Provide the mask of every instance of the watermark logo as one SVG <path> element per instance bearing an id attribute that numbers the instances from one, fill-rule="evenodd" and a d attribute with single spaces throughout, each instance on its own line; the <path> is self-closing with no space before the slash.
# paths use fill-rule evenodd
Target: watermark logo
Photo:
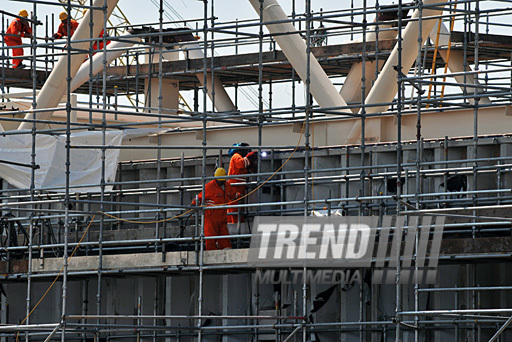
<path id="1" fill-rule="evenodd" d="M 301 284 L 305 282 L 307 283 L 324 284 L 351 284 L 361 284 L 362 280 L 361 269 L 307 269 L 305 273 L 302 269 L 272 269 L 262 270 L 258 269 L 255 274 L 258 283 L 267 284 Z"/>
<path id="2" fill-rule="evenodd" d="M 324 270 L 319 273 L 315 271 L 314 275 L 304 275 L 310 279 L 331 279 L 336 280 L 342 278 L 347 281 L 347 270 L 356 270 L 360 268 L 371 268 L 373 284 L 395 283 L 397 276 L 400 283 L 422 283 L 431 284 L 435 283 L 444 223 L 444 216 L 409 217 L 407 223 L 404 216 L 385 216 L 380 223 L 377 217 L 337 217 L 257 217 L 254 224 L 255 230 L 251 242 L 248 259 L 248 265 L 254 267 L 272 269 L 275 275 L 275 269 L 319 268 Z M 339 276 L 329 277 L 325 276 L 334 270 L 342 270 Z M 259 274 L 260 279 L 265 279 L 266 275 Z M 275 279 L 274 275 L 268 275 L 268 279 Z"/>

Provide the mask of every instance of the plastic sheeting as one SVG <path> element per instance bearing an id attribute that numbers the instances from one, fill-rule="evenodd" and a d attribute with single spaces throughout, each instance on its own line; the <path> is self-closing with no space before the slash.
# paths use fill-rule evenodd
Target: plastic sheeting
<path id="1" fill-rule="evenodd" d="M 58 192 L 64 192 L 66 183 L 66 136 L 37 135 L 35 143 L 36 151 L 35 163 L 41 167 L 35 170 L 34 188 Z M 70 148 L 70 192 L 100 192 L 99 184 L 102 176 L 101 149 L 85 148 Z M 30 165 L 32 160 L 32 135 L 8 135 L 0 137 L 0 159 Z M 26 167 L 0 163 L 0 177 L 4 179 L 17 188 L 30 188 L 32 171 L 30 167 Z M 79 146 L 102 145 L 102 132 L 92 131 L 73 134 L 71 138 L 71 146 Z M 105 149 L 105 179 L 107 183 L 115 180 L 120 149 Z M 105 136 L 105 146 L 120 146 L 125 135 L 122 131 L 106 131 Z M 106 191 L 112 190 L 112 186 L 107 186 Z M 95 185 L 89 187 L 84 185 Z"/>
<path id="2" fill-rule="evenodd" d="M 310 216 L 320 217 L 324 217 L 329 216 L 328 210 L 322 209 L 320 210 L 312 210 L 310 214 Z M 332 210 L 331 212 L 331 216 L 345 216 L 342 210 L 338 209 L 336 210 Z"/>

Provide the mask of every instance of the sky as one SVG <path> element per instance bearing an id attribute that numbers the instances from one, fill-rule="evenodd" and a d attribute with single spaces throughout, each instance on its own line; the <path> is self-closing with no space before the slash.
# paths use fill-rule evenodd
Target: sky
<path id="1" fill-rule="evenodd" d="M 158 8 L 159 0 L 119 0 L 118 5 L 127 16 L 132 24 L 139 24 L 151 22 L 158 22 L 159 16 Z M 242 0 L 214 0 L 214 15 L 221 21 L 226 21 L 248 19 L 257 19 L 257 15 L 248 1 Z M 201 19 L 204 17 L 203 12 L 204 5 L 202 1 L 194 0 L 164 0 L 164 10 L 165 8 L 164 21 L 170 17 L 175 20 L 180 20 L 180 18 L 191 19 Z M 348 0 L 343 1 L 335 0 L 312 0 L 312 10 L 317 13 L 322 8 L 326 10 L 340 9 L 340 5 L 345 3 L 350 4 Z M 3 10 L 15 13 L 24 8 L 31 12 L 33 8 L 33 4 L 28 2 L 5 0 L 1 0 Z M 56 0 L 47 0 L 46 3 L 53 3 L 56 5 L 38 4 L 37 9 L 39 19 L 45 15 L 57 14 L 64 9 Z M 292 10 L 292 1 L 288 0 L 279 2 L 286 13 L 291 14 Z M 304 13 L 304 2 L 296 0 L 296 14 Z M 393 1 L 380 0 L 380 4 Z M 208 11 L 211 12 L 211 1 L 208 5 Z M 355 3 L 362 2 L 361 0 L 356 0 Z M 58 20 L 54 23 L 58 25 Z M 236 2 L 236 6 L 232 5 Z"/>
<path id="2" fill-rule="evenodd" d="M 164 21 L 178 21 L 184 19 L 196 21 L 187 25 L 192 28 L 202 28 L 204 15 L 204 1 L 192 0 L 164 0 Z M 158 23 L 159 16 L 158 5 L 161 0 L 119 0 L 118 5 L 127 17 L 131 24 L 136 24 Z M 238 20 L 257 19 L 258 15 L 251 5 L 248 0 L 214 0 L 213 15 L 218 18 L 215 23 L 223 23 Z M 361 7 L 365 1 L 369 7 L 376 5 L 374 0 L 311 0 L 311 8 L 314 13 L 345 10 L 349 10 L 351 2 L 356 7 Z M 45 22 L 45 15 L 55 14 L 55 19 L 64 8 L 55 0 L 47 0 L 46 3 L 52 3 L 56 5 L 37 4 L 37 12 L 39 20 Z M 274 86 L 274 93 L 281 92 L 287 96 L 274 96 L 274 106 L 290 106 L 291 84 L 283 84 Z M 20 9 L 24 8 L 31 12 L 34 4 L 21 1 L 0 0 L 2 10 L 17 13 Z M 292 4 L 295 3 L 295 12 L 299 15 L 305 12 L 305 1 L 295 0 L 279 0 L 280 5 L 287 14 L 292 14 Z M 246 105 L 249 110 L 254 106 L 254 98 L 251 105 L 250 94 L 240 96 L 241 102 L 238 107 Z M 492 1 L 480 3 L 481 8 L 491 8 L 495 6 L 505 7 L 507 3 Z M 305 96 L 301 92 L 300 84 L 296 96 L 297 105 L 303 103 Z M 250 52 L 257 51 L 257 43 L 250 47 L 240 47 L 242 52 Z M 235 52 L 234 47 L 218 50 L 220 54 L 231 54 Z M 378 0 L 380 5 L 391 4 L 399 0 Z M 329 44 L 345 42 L 350 38 L 346 35 L 343 41 L 334 41 L 330 37 Z M 207 4 L 208 16 L 212 10 L 212 0 Z M 191 101 L 192 94 L 185 94 L 185 98 Z M 369 22 L 373 21 L 374 15 L 370 14 L 368 18 Z M 257 34 L 257 27 L 248 29 Z M 270 43 L 263 47 L 266 52 L 270 47 Z M 267 101 L 269 96 L 265 88 L 264 95 Z M 44 32 L 44 28 L 38 26 L 38 32 Z M 228 92 L 234 98 L 233 90 L 229 88 Z M 252 89 L 252 98 L 258 94 Z M 59 22 L 55 20 L 54 24 L 56 28 Z M 326 22 L 326 26 L 334 25 Z M 494 32 L 499 28 L 493 27 Z M 41 37 L 45 34 L 36 34 Z M 342 19 L 348 20 L 349 16 Z M 353 20 L 358 22 L 358 17 Z M 173 27 L 170 23 L 167 27 Z M 231 34 L 228 38 L 234 38 Z M 220 37 L 217 33 L 216 38 Z"/>
<path id="3" fill-rule="evenodd" d="M 197 19 L 197 24 L 191 22 L 188 26 L 192 28 L 202 28 L 204 15 L 204 1 L 192 0 L 165 0 L 164 5 L 164 21 L 178 21 L 184 19 L 190 20 Z M 159 0 L 119 0 L 118 5 L 127 17 L 131 24 L 138 24 L 157 23 L 159 19 Z M 257 19 L 258 15 L 247 0 L 214 0 L 214 16 L 218 18 L 216 22 L 222 22 L 251 19 Z M 55 5 L 37 4 L 37 16 L 40 21 L 45 22 L 47 15 L 51 23 L 52 12 L 55 16 L 54 25 L 55 29 L 59 25 L 58 14 L 64 9 L 56 0 L 48 0 Z M 29 12 L 33 11 L 34 5 L 28 2 L 18 1 L 0 0 L 3 10 L 17 13 L 23 8 Z M 340 3 L 350 3 L 347 1 L 325 0 L 312 0 L 312 10 L 317 13 L 320 9 L 329 10 L 338 9 Z M 287 14 L 292 14 L 292 1 L 287 0 L 279 2 Z M 304 13 L 304 2 L 296 0 L 296 14 Z M 291 95 L 291 86 L 278 86 L 276 90 L 282 89 L 287 95 Z M 44 37 L 45 27 L 38 26 L 37 36 Z M 207 8 L 209 16 L 211 14 L 212 6 L 210 1 Z M 242 102 L 250 95 L 242 95 L 240 98 Z M 231 54 L 236 52 L 232 49 L 223 53 Z M 252 51 L 257 51 L 257 45 L 253 45 Z M 291 101 L 287 101 L 283 106 L 289 106 Z M 52 35 L 50 23 L 48 33 Z M 228 90 L 231 96 L 234 96 L 232 90 Z M 190 102 L 191 94 L 186 95 Z M 302 95 L 296 101 L 301 102 Z M 256 33 L 258 28 L 251 28 Z M 256 96 L 253 89 L 252 97 Z M 247 46 L 244 51 L 249 52 Z M 268 49 L 269 45 L 263 48 Z M 249 102 L 248 107 L 252 107 Z"/>
<path id="4" fill-rule="evenodd" d="M 158 21 L 159 15 L 157 6 L 160 0 L 119 0 L 118 5 L 125 13 L 130 21 L 134 24 L 139 24 Z M 214 4 L 214 15 L 219 18 L 219 21 L 226 21 L 248 19 L 255 19 L 258 17 L 248 0 L 213 0 Z M 165 18 L 169 16 L 175 20 L 179 20 L 180 16 L 186 19 L 203 19 L 203 1 L 193 0 L 164 0 Z M 312 12 L 319 12 L 322 8 L 324 11 L 349 9 L 352 1 L 355 7 L 361 7 L 365 1 L 369 7 L 375 5 L 376 1 L 368 0 L 311 0 Z M 26 9 L 30 12 L 33 7 L 32 3 L 26 2 L 19 0 L 14 1 L 10 0 L 0 0 L 2 10 L 8 11 L 16 13 L 22 8 Z M 292 4 L 295 3 L 295 10 L 297 14 L 305 13 L 305 1 L 295 0 L 279 0 L 279 4 L 287 14 L 292 14 Z M 38 18 L 44 15 L 54 13 L 57 15 L 62 9 L 57 0 L 46 0 L 45 3 L 53 3 L 56 5 L 37 4 Z M 495 1 L 485 1 L 480 4 L 481 8 L 493 8 L 496 4 L 500 3 L 500 7 L 506 6 L 503 2 Z M 377 2 L 381 5 L 396 3 L 399 0 L 380 0 Z M 212 0 L 208 4 L 208 11 L 210 11 Z M 404 3 L 409 2 L 404 0 Z"/>
<path id="5" fill-rule="evenodd" d="M 202 28 L 204 15 L 204 1 L 192 0 L 164 0 L 164 22 L 177 21 L 184 19 L 196 21 L 187 25 L 192 28 Z M 119 0 L 118 5 L 127 17 L 131 24 L 136 24 L 158 23 L 159 17 L 159 0 Z M 248 0 L 214 0 L 213 15 L 218 18 L 215 22 L 220 23 L 239 20 L 258 19 L 259 15 L 252 7 Z M 52 12 L 54 15 L 54 28 L 59 25 L 58 14 L 64 9 L 57 0 L 46 0 L 55 5 L 43 4 L 37 4 L 37 16 L 40 21 L 45 22 L 47 15 L 51 23 Z M 335 0 L 312 0 L 312 12 L 339 10 L 340 4 L 351 4 L 348 0 L 343 1 Z M 273 107 L 280 106 L 290 107 L 291 103 L 290 97 L 292 93 L 291 84 L 273 85 L 276 93 L 283 92 L 287 95 L 279 98 L 274 96 Z M 239 109 L 257 109 L 254 98 L 258 98 L 255 86 L 250 89 L 242 90 L 243 94 L 239 98 Z M 0 0 L 3 10 L 17 13 L 23 8 L 29 12 L 33 11 L 34 5 L 28 2 L 18 1 Z M 292 14 L 292 5 L 295 1 L 295 11 L 297 15 L 303 14 L 306 8 L 303 1 L 280 0 L 280 4 L 285 12 L 290 15 Z M 296 104 L 302 104 L 305 97 L 301 92 L 303 85 L 298 85 L 296 95 Z M 241 47 L 239 52 L 256 52 L 258 48 L 257 44 L 253 44 L 252 47 Z M 220 54 L 235 54 L 234 48 L 218 50 Z M 182 93 L 188 103 L 192 103 L 192 93 Z M 44 37 L 45 28 L 39 25 L 37 36 Z M 264 88 L 265 107 L 268 107 L 268 91 Z M 207 6 L 208 16 L 212 10 L 212 2 L 210 1 Z M 234 89 L 227 89 L 230 96 L 234 99 Z M 258 27 L 247 29 L 256 34 Z M 362 0 L 354 0 L 356 6 L 362 4 Z M 266 45 L 263 49 L 268 50 L 271 45 Z M 381 5 L 388 0 L 380 0 Z M 49 36 L 53 35 L 49 26 Z M 233 39 L 233 34 L 228 36 Z M 221 37 L 217 34 L 216 38 Z"/>

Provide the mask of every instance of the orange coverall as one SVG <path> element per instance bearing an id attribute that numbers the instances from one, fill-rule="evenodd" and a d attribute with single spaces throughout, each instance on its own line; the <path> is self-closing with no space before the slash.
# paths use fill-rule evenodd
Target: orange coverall
<path id="1" fill-rule="evenodd" d="M 242 154 L 236 153 L 231 157 L 229 168 L 228 175 L 244 175 L 249 173 L 248 170 L 250 163 L 249 159 L 246 157 L 242 157 Z M 228 215 L 228 223 L 238 223 L 238 215 L 237 217 L 238 208 L 231 208 L 227 210 L 229 213 L 233 213 L 236 215 Z M 246 177 L 239 177 L 227 179 L 227 182 L 231 184 L 236 183 L 246 182 Z M 246 189 L 246 185 L 232 185 L 242 197 L 245 193 Z M 241 222 L 243 222 L 243 217 L 241 217 Z"/>
<path id="2" fill-rule="evenodd" d="M 235 199 L 237 195 L 232 186 L 226 182 L 223 187 L 219 185 L 216 180 L 212 180 L 205 185 L 205 191 L 204 202 L 206 206 L 222 205 L 226 204 Z M 227 209 L 217 209 L 205 210 L 205 220 L 204 227 L 205 236 L 214 236 L 229 235 L 227 227 Z M 223 249 L 232 247 L 231 243 L 229 239 L 207 239 L 205 243 L 205 249 L 210 250 Z M 201 192 L 198 196 L 199 204 L 192 200 L 192 205 L 200 204 L 203 203 L 203 193 Z"/>
<path id="3" fill-rule="evenodd" d="M 55 33 L 53 37 L 56 39 L 59 39 L 63 37 L 68 36 L 67 27 L 67 21 L 62 21 L 59 26 L 58 29 L 57 33 Z M 71 26 L 71 33 L 70 38 L 72 37 L 77 28 L 79 24 L 78 22 L 72 19 L 70 24 Z"/>
<path id="4" fill-rule="evenodd" d="M 31 28 L 28 24 L 28 22 L 22 22 L 22 19 L 17 18 L 12 21 L 6 32 L 7 35 L 3 38 L 7 46 L 17 46 L 22 45 L 22 37 L 30 36 L 32 32 Z M 17 47 L 12 49 L 12 57 L 23 56 L 24 54 L 23 48 Z M 18 66 L 23 60 L 18 58 L 13 58 L 14 67 L 18 67 Z M 12 34 L 14 36 L 8 36 Z"/>
<path id="5" fill-rule="evenodd" d="M 96 42 L 96 40 L 93 44 L 93 50 L 96 51 L 103 50 L 104 45 L 103 42 L 103 41 Z M 99 38 L 103 38 L 104 36 L 104 30 L 102 30 L 99 36 Z M 107 40 L 106 43 L 107 45 L 110 44 L 110 40 Z M 95 51 L 94 54 L 96 53 Z"/>

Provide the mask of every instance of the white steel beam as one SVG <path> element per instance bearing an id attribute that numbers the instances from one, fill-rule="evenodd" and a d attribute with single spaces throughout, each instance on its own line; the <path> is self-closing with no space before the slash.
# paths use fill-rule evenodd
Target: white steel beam
<path id="1" fill-rule="evenodd" d="M 206 87 L 208 95 L 211 100 L 214 104 L 216 109 L 220 112 L 234 112 L 238 110 L 227 93 L 218 76 L 212 76 L 211 72 L 207 74 L 207 83 Z M 205 56 L 203 50 L 196 42 L 191 44 L 185 44 L 180 47 L 184 49 L 185 57 L 192 59 L 201 59 Z M 204 73 L 197 73 L 196 75 L 201 85 L 204 86 Z"/>
<path id="2" fill-rule="evenodd" d="M 63 54 L 53 69 L 37 97 L 36 101 L 38 109 L 53 108 L 57 106 L 59 102 L 66 93 L 66 79 L 68 76 L 68 56 Z M 96 22 L 103 22 L 103 15 L 102 11 L 95 10 L 88 10 L 71 39 L 71 48 L 76 49 L 87 50 L 90 45 L 88 41 L 76 42 L 82 40 L 86 40 L 90 38 L 90 31 L 89 22 L 93 11 L 95 11 L 95 18 L 100 18 Z M 69 73 L 69 77 L 74 77 L 84 61 L 86 54 L 73 54 L 70 56 Z M 35 120 L 33 119 L 48 120 L 52 118 L 53 111 L 40 113 L 36 117 L 35 113 L 30 113 L 25 116 L 25 120 Z M 107 18 L 111 14 L 119 0 L 106 0 L 107 4 Z M 92 37 L 98 37 L 104 25 L 94 25 L 92 31 Z M 33 122 L 22 122 L 18 129 L 23 130 L 32 129 Z M 102 8 L 105 4 L 105 0 L 94 0 L 93 7 L 98 7 Z M 38 124 L 37 127 L 42 128 L 47 125 Z"/>
<path id="3" fill-rule="evenodd" d="M 407 74 L 416 60 L 418 49 L 419 21 L 418 20 L 420 14 L 420 10 L 415 10 L 412 16 L 412 20 L 406 26 L 403 32 L 401 45 L 402 51 L 398 51 L 398 43 L 394 48 L 382 69 L 373 87 L 367 97 L 365 103 L 369 105 L 376 104 L 384 104 L 380 106 L 370 107 L 366 108 L 366 113 L 375 113 L 387 111 L 389 105 L 385 104 L 392 101 L 396 94 L 398 89 L 397 80 L 397 72 L 395 68 L 398 64 L 399 54 L 401 54 L 401 70 L 403 74 Z M 446 1 L 442 0 L 425 0 L 422 4 L 426 7 L 422 9 L 422 30 L 421 39 L 423 44 L 428 37 L 434 26 L 437 22 L 437 19 L 429 17 L 442 15 L 443 10 L 436 8 L 430 8 L 425 6 L 440 4 Z"/>
<path id="4" fill-rule="evenodd" d="M 374 85 L 365 100 L 365 104 L 374 106 L 365 108 L 366 114 L 386 112 L 390 104 L 385 104 L 392 101 L 396 94 L 398 89 L 397 80 L 397 72 L 395 68 L 398 64 L 399 55 L 401 58 L 401 73 L 407 74 L 417 58 L 419 30 L 420 24 L 418 19 L 420 14 L 420 10 L 415 10 L 410 21 L 406 26 L 402 36 L 401 51 L 398 50 L 398 44 L 396 44 L 381 71 Z M 426 7 L 421 11 L 422 15 L 421 45 L 425 42 L 437 21 L 437 18 L 427 18 L 441 15 L 443 11 L 442 9 Z M 365 128 L 365 140 L 367 136 L 373 142 L 381 140 L 382 130 L 380 120 L 369 120 Z M 358 120 L 352 128 L 345 141 L 347 143 L 355 143 L 360 141 L 362 136 L 361 127 L 361 120 Z M 445 2 L 442 0 L 424 0 L 423 6 L 430 6 Z"/>
<path id="5" fill-rule="evenodd" d="M 100 72 L 103 68 L 103 59 L 106 54 L 106 63 L 107 65 L 126 52 L 126 50 L 141 40 L 140 38 L 132 36 L 130 33 L 126 33 L 126 34 L 119 36 L 119 40 L 113 41 L 105 47 L 105 54 L 102 50 L 96 54 L 81 65 L 71 83 L 71 90 L 72 92 L 89 80 L 90 69 L 90 65 L 92 61 L 92 74 L 93 76 Z"/>
<path id="6" fill-rule="evenodd" d="M 274 35 L 274 38 L 293 67 L 302 80 L 306 83 L 307 75 L 307 56 L 305 43 L 295 28 L 288 20 L 289 19 L 276 0 L 263 0 L 263 7 L 262 20 L 265 22 L 282 21 L 283 22 L 272 24 L 265 24 L 270 33 Z M 329 78 L 312 53 L 310 55 L 310 91 L 320 107 L 327 108 L 342 107 L 347 105 L 345 101 L 338 92 Z M 260 15 L 260 0 L 249 0 L 256 12 Z M 340 112 L 350 112 L 350 109 L 345 109 Z"/>

